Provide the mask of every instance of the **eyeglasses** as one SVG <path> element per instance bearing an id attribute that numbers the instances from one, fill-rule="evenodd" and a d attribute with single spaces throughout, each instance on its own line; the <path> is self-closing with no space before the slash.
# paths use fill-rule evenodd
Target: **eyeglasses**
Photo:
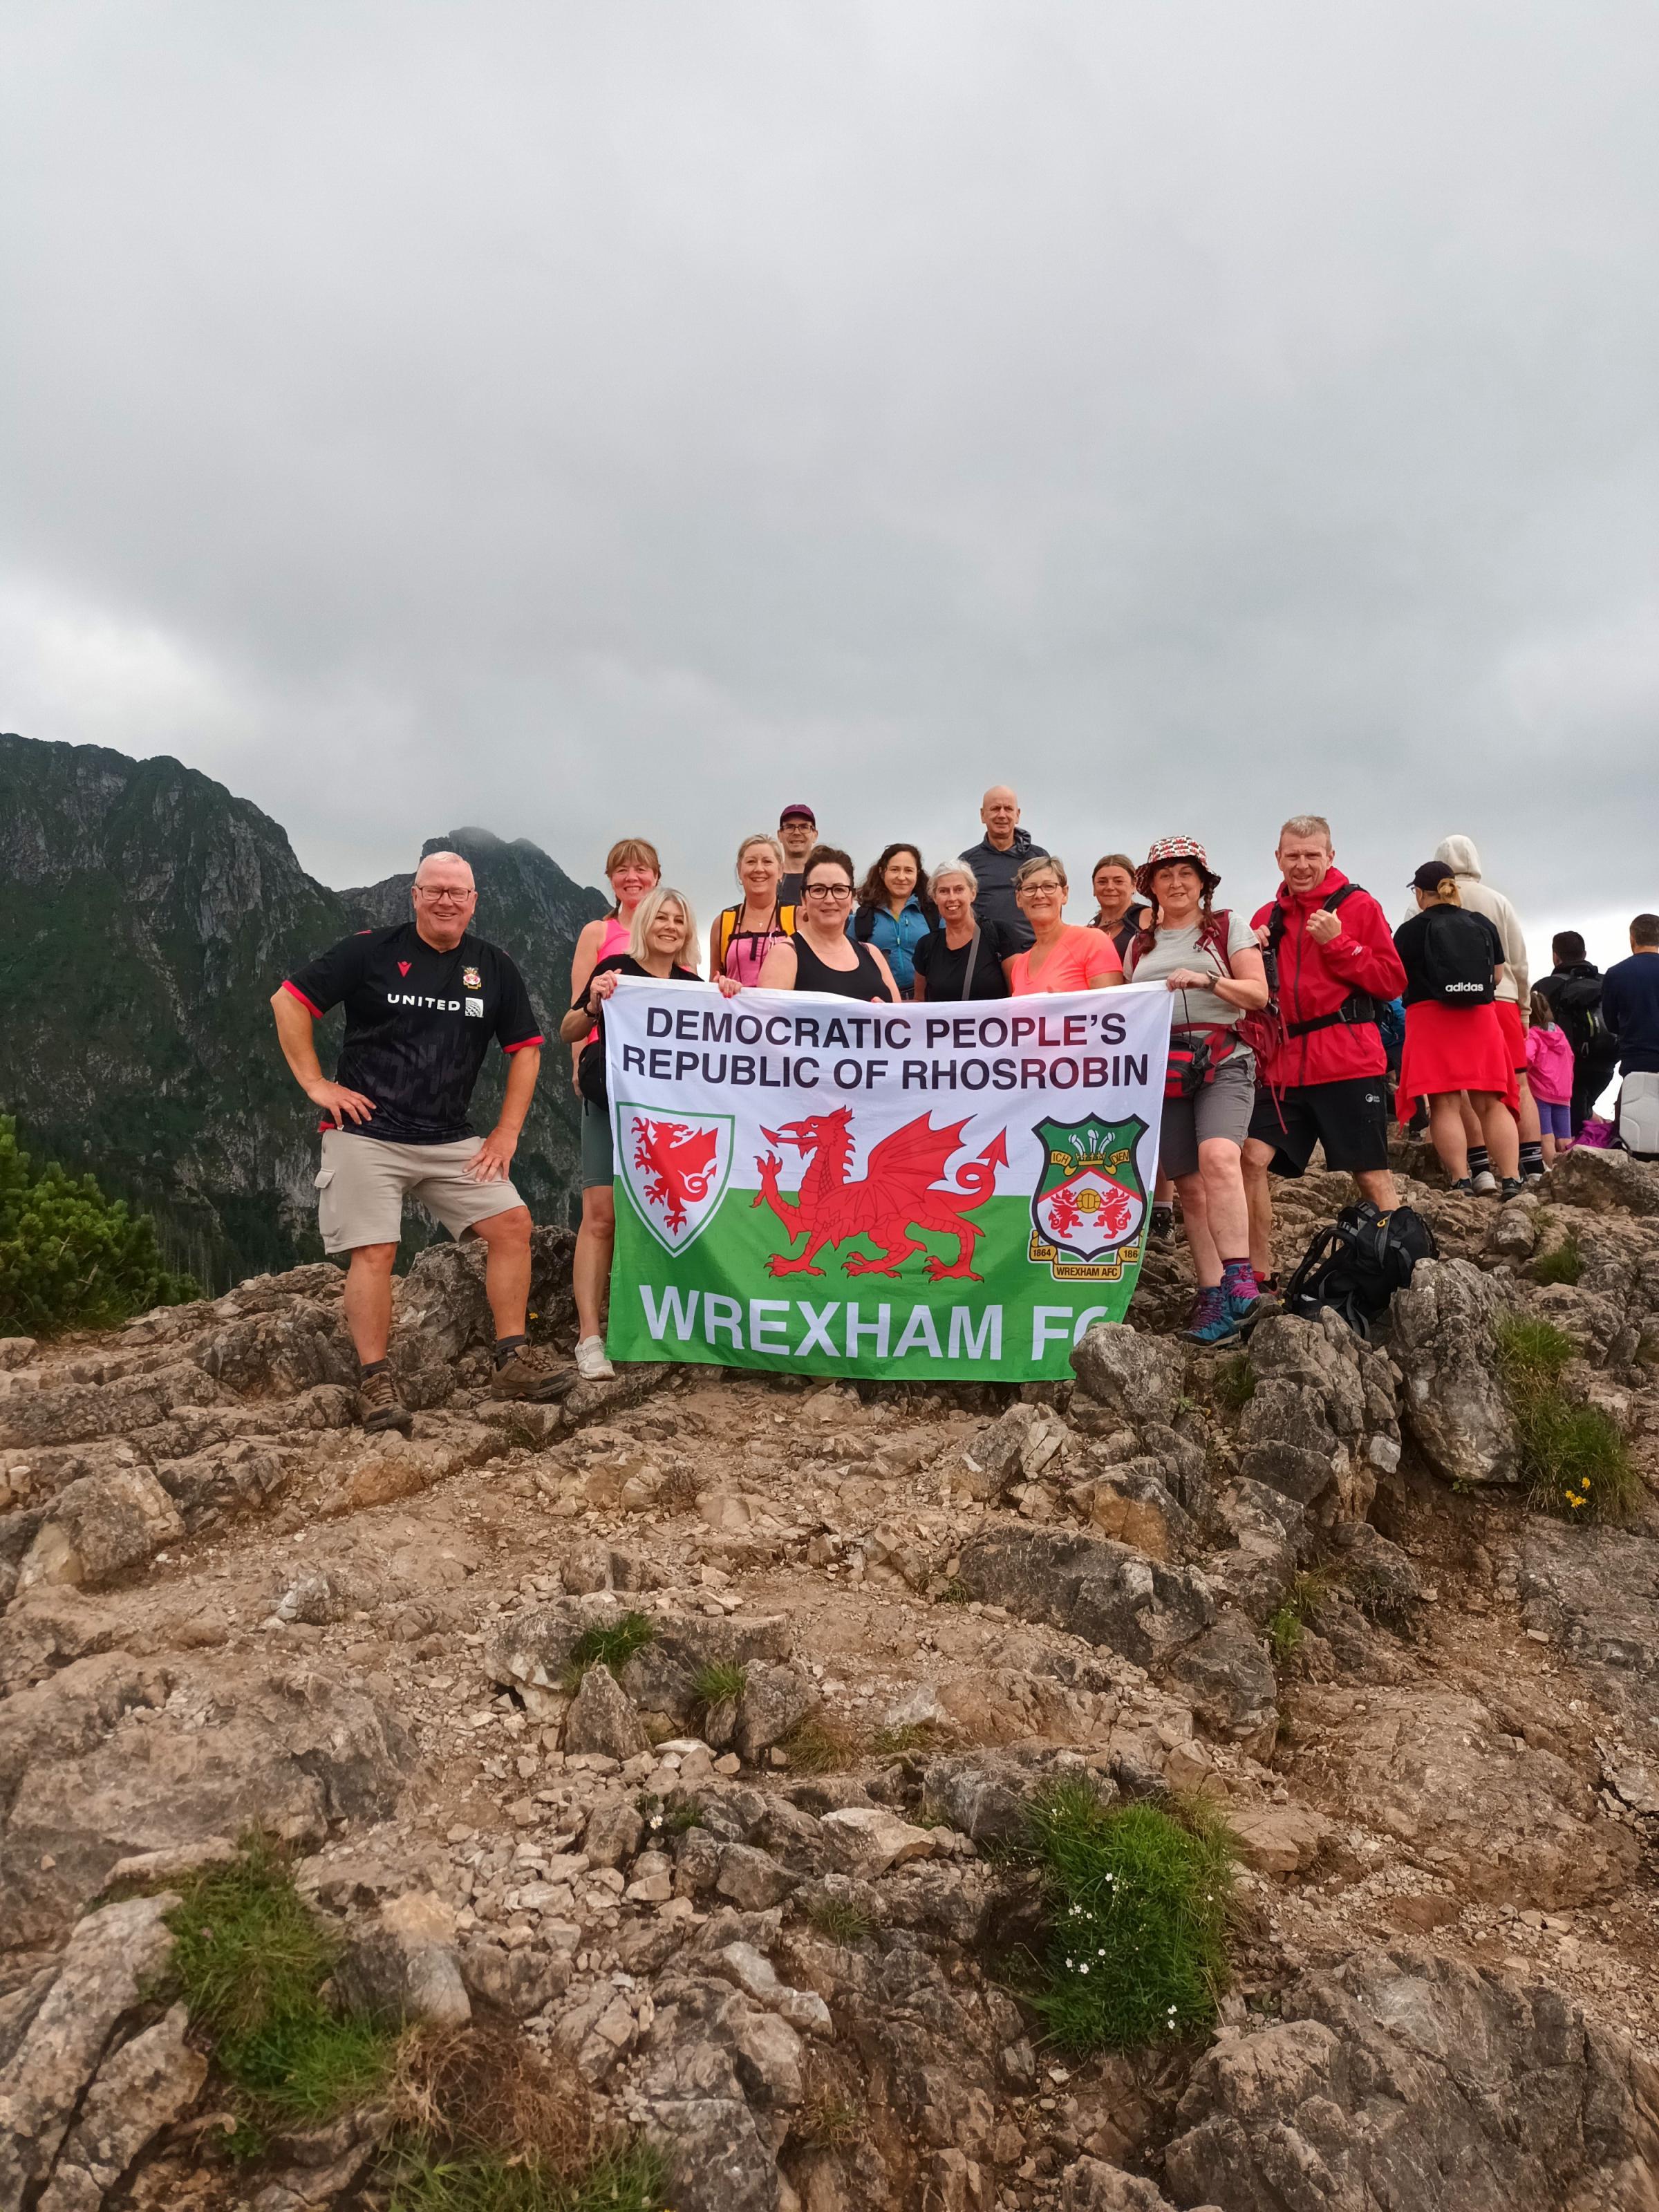
<path id="1" fill-rule="evenodd" d="M 430 902 L 465 903 L 477 895 L 473 890 L 434 890 L 429 887 L 416 885 L 416 894 Z"/>
<path id="2" fill-rule="evenodd" d="M 843 884 L 828 885 L 813 884 L 805 887 L 805 895 L 806 898 L 824 902 L 842 903 L 849 902 L 854 895 L 851 886 Z"/>

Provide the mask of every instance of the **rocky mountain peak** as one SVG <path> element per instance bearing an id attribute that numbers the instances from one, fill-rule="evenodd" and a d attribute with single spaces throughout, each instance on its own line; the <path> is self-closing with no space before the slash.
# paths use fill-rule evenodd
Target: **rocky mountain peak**
<path id="1" fill-rule="evenodd" d="M 1192 1291 L 1183 1258 L 1152 1255 L 1128 1324 L 1090 1331 L 1064 1386 L 922 1389 L 641 1365 L 544 1407 L 494 1401 L 480 1255 L 453 1245 L 425 1251 L 398 1285 L 392 1355 L 415 1436 L 362 1434 L 337 1269 L 307 1266 L 76 1342 L 0 1346 L 0 2208 L 352 2212 L 384 2198 L 395 2160 L 453 2159 L 432 2120 L 489 2078 L 497 2161 L 609 2157 L 606 2197 L 643 2212 L 1356 2212 L 1647 2206 L 1659 2173 L 1659 1964 L 1653 1870 L 1659 1811 L 1659 1170 L 1583 1153 L 1509 1206 L 1405 1182 L 1439 1242 L 1374 1344 L 1328 1316 L 1265 1320 L 1243 1352 L 1205 1352 L 1176 1334 Z M 376 2035 L 398 2091 L 341 2089 L 322 2114 L 274 2121 L 179 1955 L 210 1885 L 275 1880 L 241 1839 L 254 1822 L 290 1853 L 283 1908 L 316 1948 L 319 2014 Z M 1628 1478 L 1617 1508 L 1587 1523 L 1540 1487 L 1540 1403 L 1518 1356 L 1548 1366 L 1555 1435 L 1593 1414 Z M 569 1236 L 538 1232 L 533 1302 L 557 1346 L 572 1340 Z M 1346 1192 L 1343 1177 L 1310 1173 L 1280 1200 L 1281 1266 Z M 1223 1953 L 1123 2032 L 1195 1916 Z M 260 2154 L 235 2167 L 210 2113 L 264 2114 Z"/>

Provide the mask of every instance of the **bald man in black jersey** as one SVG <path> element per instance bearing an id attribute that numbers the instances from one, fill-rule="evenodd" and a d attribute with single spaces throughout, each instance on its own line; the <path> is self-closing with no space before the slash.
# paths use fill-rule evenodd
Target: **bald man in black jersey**
<path id="1" fill-rule="evenodd" d="M 477 1237 L 487 1245 L 486 1287 L 496 1330 L 493 1396 L 542 1401 L 563 1395 L 574 1370 L 527 1344 L 526 1325 L 531 1274 L 531 1216 L 508 1176 L 514 1152 L 535 1090 L 543 1041 L 521 975 L 506 952 L 470 933 L 477 899 L 471 866 L 457 854 L 427 854 L 414 876 L 411 920 L 390 929 L 355 933 L 284 981 L 270 1000 L 283 1054 L 301 1090 L 324 1113 L 318 1215 L 326 1252 L 349 1254 L 344 1309 L 362 1370 L 360 1413 L 365 1430 L 410 1429 L 387 1364 L 393 1271 L 405 1197 L 416 1198 L 457 1238 Z M 488 1135 L 480 1139 L 467 1122 L 467 1106 L 493 1038 L 510 1060 L 501 1117 Z M 343 1002 L 347 1020 L 335 1081 L 323 1076 L 314 1042 L 314 1019 Z"/>

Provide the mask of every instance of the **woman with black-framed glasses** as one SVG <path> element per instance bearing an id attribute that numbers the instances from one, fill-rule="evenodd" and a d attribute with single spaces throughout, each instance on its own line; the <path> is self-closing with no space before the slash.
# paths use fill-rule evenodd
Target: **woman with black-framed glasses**
<path id="1" fill-rule="evenodd" d="M 877 946 L 851 939 L 845 933 L 855 883 L 851 857 L 839 849 L 819 844 L 808 854 L 802 868 L 802 896 L 793 935 L 769 951 L 757 979 L 760 988 L 820 992 L 858 1000 L 897 1000 L 899 994 L 884 955 Z"/>

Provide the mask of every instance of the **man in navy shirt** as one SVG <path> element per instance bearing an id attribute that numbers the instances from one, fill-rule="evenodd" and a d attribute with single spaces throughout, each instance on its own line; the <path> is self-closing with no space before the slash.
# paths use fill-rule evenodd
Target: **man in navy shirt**
<path id="1" fill-rule="evenodd" d="M 1620 1138 L 1631 1152 L 1647 1158 L 1659 1155 L 1659 915 L 1646 913 L 1636 916 L 1630 927 L 1631 957 L 1613 965 L 1603 978 L 1601 1010 L 1603 1021 L 1617 1043 L 1621 1085 L 1618 1109 Z"/>
<path id="2" fill-rule="evenodd" d="M 387 1362 L 393 1273 L 405 1197 L 416 1199 L 458 1238 L 475 1235 L 487 1245 L 486 1288 L 497 1333 L 493 1396 L 541 1400 L 563 1395 L 574 1374 L 528 1346 L 526 1322 L 531 1272 L 531 1216 L 507 1175 L 538 1078 L 542 1038 L 523 979 L 508 955 L 469 932 L 477 898 L 470 866 L 455 853 L 423 857 L 414 878 L 411 921 L 349 937 L 284 981 L 271 999 L 281 1048 L 301 1090 L 324 1113 L 318 1213 L 325 1251 L 349 1253 L 344 1308 L 362 1373 L 360 1410 L 365 1429 L 410 1428 L 413 1417 L 399 1401 Z M 501 1115 L 489 1135 L 479 1138 L 466 1120 L 470 1099 L 493 1038 L 511 1062 Z M 343 1003 L 346 1027 L 335 1081 L 324 1077 L 315 1048 L 314 1019 Z"/>

